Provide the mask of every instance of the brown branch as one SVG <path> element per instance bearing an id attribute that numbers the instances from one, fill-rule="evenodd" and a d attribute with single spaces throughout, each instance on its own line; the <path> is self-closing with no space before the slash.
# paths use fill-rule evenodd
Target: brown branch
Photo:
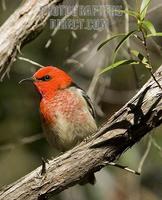
<path id="1" fill-rule="evenodd" d="M 35 38 L 36 38 L 43 29 L 46 24 L 48 19 L 50 16 L 49 10 L 55 5 L 63 1 L 61 0 L 45 0 L 47 1 L 42 0 L 36 1 L 38 0 L 26 0 L 9 18 L 0 28 L 0 70 L 1 80 L 3 79 L 5 75 L 9 72 L 10 68 L 10 67 L 14 61 L 17 54 L 20 51 L 21 47 Z"/>
<path id="2" fill-rule="evenodd" d="M 3 189 L 0 193 L 0 200 L 22 200 L 27 199 L 29 200 L 42 199 L 48 196 L 56 194 L 78 183 L 87 176 L 87 174 L 98 171 L 109 163 L 117 159 L 122 153 L 140 140 L 153 129 L 160 125 L 162 122 L 162 94 L 161 90 L 152 78 L 143 86 L 136 96 L 132 98 L 129 102 L 116 113 L 111 118 L 93 137 L 83 142 L 78 146 L 69 151 L 46 164 L 46 173 L 41 177 L 41 166 L 32 172 L 11 185 Z M 160 85 L 162 85 L 162 65 L 158 71 L 154 74 Z"/>

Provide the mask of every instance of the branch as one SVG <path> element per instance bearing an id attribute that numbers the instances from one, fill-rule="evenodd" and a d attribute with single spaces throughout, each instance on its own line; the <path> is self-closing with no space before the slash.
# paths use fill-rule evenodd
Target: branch
<path id="1" fill-rule="evenodd" d="M 60 2 L 62 2 L 62 0 L 38 0 L 40 1 L 34 0 L 26 0 L 9 18 L 0 28 L 0 69 L 1 81 L 8 72 L 9 74 L 10 68 L 11 66 L 14 61 L 17 54 L 20 50 L 22 46 L 29 42 L 38 36 L 43 29 L 46 24 L 49 17 L 50 17 L 50 13 L 49 12 L 52 7 Z"/>
<path id="2" fill-rule="evenodd" d="M 131 147 L 140 140 L 153 129 L 160 125 L 162 122 L 162 92 L 161 90 L 152 78 L 151 78 L 135 96 L 123 107 L 108 120 L 108 121 L 95 135 L 64 154 L 50 161 L 46 166 L 46 173 L 41 177 L 41 167 L 40 167 L 11 185 L 3 189 L 0 193 L 0 200 L 22 200 L 26 199 L 30 200 L 41 199 L 58 193 L 80 182 L 90 173 L 98 171 L 105 166 L 117 159 L 125 151 Z M 162 65 L 158 71 L 154 74 L 160 85 L 162 85 Z"/>
<path id="3" fill-rule="evenodd" d="M 42 139 L 43 138 L 43 134 L 39 133 L 41 134 L 37 134 L 26 137 L 24 137 L 20 139 L 16 140 L 17 141 L 13 143 L 9 143 L 0 145 L 0 152 L 3 151 L 7 151 L 12 150 L 18 146 L 21 145 L 29 144 Z"/>

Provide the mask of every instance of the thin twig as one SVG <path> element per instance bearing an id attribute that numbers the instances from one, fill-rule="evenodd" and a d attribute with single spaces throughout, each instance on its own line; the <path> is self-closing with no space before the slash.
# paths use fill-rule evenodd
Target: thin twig
<path id="1" fill-rule="evenodd" d="M 45 45 L 45 48 L 49 48 L 50 44 L 51 46 L 52 41 L 52 37 L 54 37 L 60 28 L 60 27 L 65 21 L 67 19 L 74 13 L 78 6 L 78 1 L 77 1 L 74 7 L 71 12 L 70 12 L 62 18 L 59 22 L 56 27 L 51 34 L 50 37 Z"/>
<path id="2" fill-rule="evenodd" d="M 149 139 L 146 150 L 145 151 L 144 155 L 143 155 L 139 164 L 138 171 L 140 174 L 142 171 L 142 169 L 145 161 L 149 153 L 151 148 L 152 141 L 149 137 Z"/>
<path id="3" fill-rule="evenodd" d="M 140 1 L 138 0 L 136 0 L 136 10 L 139 11 L 140 5 Z"/>
<path id="4" fill-rule="evenodd" d="M 66 63 L 69 64 L 74 63 L 72 64 L 77 64 L 80 68 L 84 67 L 84 64 L 80 62 L 77 60 L 70 58 L 66 60 Z"/>
<path id="5" fill-rule="evenodd" d="M 118 168 L 122 169 L 128 172 L 138 175 L 140 175 L 140 173 L 127 167 L 128 166 L 123 166 L 113 162 L 110 162 L 108 165 L 117 167 Z"/>
<path id="6" fill-rule="evenodd" d="M 98 90 L 96 95 L 95 104 L 96 113 L 101 117 L 104 117 L 105 115 L 105 114 L 101 107 L 100 102 L 102 101 L 104 94 L 105 96 L 106 87 L 109 86 L 110 81 L 110 77 L 104 78 L 105 77 L 100 77 L 98 81 L 99 82 L 98 85 L 99 85 Z"/>
<path id="7" fill-rule="evenodd" d="M 43 134 L 36 134 L 31 136 L 25 137 L 20 139 L 15 142 L 6 144 L 0 145 L 0 151 L 7 151 L 12 150 L 18 146 L 24 145 L 26 144 L 30 144 L 37 141 L 42 139 L 43 138 Z"/>
<path id="8" fill-rule="evenodd" d="M 158 4 L 154 7 L 149 10 L 148 10 L 147 14 L 150 14 L 158 9 L 161 9 L 162 5 L 162 3 L 161 3 L 159 4 Z"/>
<path id="9" fill-rule="evenodd" d="M 148 65 L 150 66 L 146 67 L 149 71 L 152 77 L 157 84 L 160 89 L 162 89 L 162 87 L 156 79 L 153 73 L 152 68 L 150 57 L 150 55 L 147 47 L 147 43 L 146 39 L 145 34 L 142 28 L 140 28 L 140 30 L 142 34 L 143 40 L 142 44 L 144 45 L 146 53 L 147 61 L 148 59 Z"/>
<path id="10" fill-rule="evenodd" d="M 98 82 L 99 77 L 99 73 L 101 69 L 99 68 L 101 67 L 97 67 L 95 70 L 94 74 L 93 75 L 92 80 L 87 91 L 88 96 L 92 99 L 94 99 L 94 92 Z"/>
<path id="11" fill-rule="evenodd" d="M 94 103 L 95 107 L 95 112 L 96 110 L 97 115 L 102 117 L 104 116 L 104 112 L 102 110 L 100 105 L 99 107 L 99 102 L 100 102 L 103 96 L 103 95 L 102 91 L 106 91 L 105 90 L 106 85 L 104 84 L 102 84 L 101 88 L 100 85 L 100 79 L 103 79 L 103 77 L 99 77 L 99 73 L 101 70 L 101 66 L 97 67 L 96 68 L 92 78 L 91 82 L 87 91 L 88 96 L 91 98 Z M 98 86 L 99 86 L 98 89 L 97 86 Z M 96 87 L 97 89 L 96 91 Z"/>
<path id="12" fill-rule="evenodd" d="M 153 137 L 151 137 L 152 143 L 161 153 L 162 151 L 162 147 L 157 143 Z"/>
<path id="13" fill-rule="evenodd" d="M 2 6 L 2 8 L 5 12 L 7 9 L 6 4 L 6 0 L 1 0 Z"/>
<path id="14" fill-rule="evenodd" d="M 94 41 L 98 39 L 97 38 L 99 34 L 100 33 L 94 33 L 91 40 L 87 43 L 85 43 L 87 44 L 83 46 L 83 47 L 73 54 L 71 54 L 73 55 L 69 58 L 72 59 L 70 58 L 75 59 L 84 53 L 89 51 L 92 44 L 93 45 L 94 45 Z M 68 58 L 67 60 L 69 60 Z M 65 62 L 66 64 L 66 61 Z M 87 64 L 87 61 L 86 62 Z"/>
<path id="15" fill-rule="evenodd" d="M 138 76 L 136 70 L 135 65 L 132 64 L 132 67 L 135 80 L 136 88 L 138 89 L 140 88 L 139 83 Z M 125 31 L 127 35 L 130 31 L 129 28 L 129 16 L 126 12 L 125 17 Z M 131 52 L 130 44 L 130 40 L 129 37 L 126 41 L 126 44 L 130 58 L 133 60 L 133 58 Z M 125 10 L 128 12 L 129 11 L 128 6 L 128 4 L 126 0 L 123 0 L 124 6 L 125 6 Z"/>
<path id="16" fill-rule="evenodd" d="M 12 64 L 13 61 L 14 63 L 15 57 L 17 52 L 15 51 L 13 54 L 12 58 L 10 59 L 12 60 L 8 65 L 7 67 L 3 66 L 0 68 L 0 73 L 2 73 L 0 77 L 0 81 L 4 81 L 3 80 L 6 74 L 9 78 L 9 74 Z"/>
<path id="17" fill-rule="evenodd" d="M 22 60 L 34 65 L 40 67 L 40 68 L 44 67 L 44 66 L 36 62 L 24 57 L 16 57 L 20 60 Z"/>
<path id="18" fill-rule="evenodd" d="M 161 47 L 152 37 L 150 39 L 154 46 L 156 50 L 160 57 L 161 55 L 162 57 L 162 52 Z M 152 52 L 155 50 L 149 49 L 153 51 Z"/>

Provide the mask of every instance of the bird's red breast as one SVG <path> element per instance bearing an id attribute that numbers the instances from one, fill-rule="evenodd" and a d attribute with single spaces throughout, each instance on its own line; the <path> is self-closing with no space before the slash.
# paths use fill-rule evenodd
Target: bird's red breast
<path id="1" fill-rule="evenodd" d="M 97 130 L 97 128 L 95 120 L 90 112 L 90 111 L 85 100 L 81 95 L 79 91 L 73 87 L 68 87 L 70 88 L 63 89 L 56 92 L 54 96 L 51 100 L 43 98 L 40 105 L 40 109 L 43 119 L 43 124 L 45 128 L 45 134 L 48 141 L 55 147 L 63 151 L 71 148 L 84 139 L 84 138 L 93 133 Z"/>
<path id="2" fill-rule="evenodd" d="M 51 98 L 43 98 L 41 101 L 40 106 L 40 110 L 45 122 L 50 123 L 55 123 L 56 118 L 59 114 L 63 116 L 64 116 L 64 118 L 72 123 L 75 123 L 80 122 L 85 123 L 87 119 L 86 118 L 87 114 L 85 111 L 84 106 L 86 106 L 85 103 L 84 99 L 81 99 L 79 95 L 72 90 L 71 88 L 69 88 L 65 89 L 56 91 L 53 97 Z"/>

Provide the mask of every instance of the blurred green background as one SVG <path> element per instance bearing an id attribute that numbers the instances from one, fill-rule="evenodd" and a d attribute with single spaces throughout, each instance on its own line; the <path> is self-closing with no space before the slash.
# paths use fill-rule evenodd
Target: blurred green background
<path id="1" fill-rule="evenodd" d="M 47 25 L 42 33 L 33 41 L 24 47 L 20 55 L 35 61 L 45 66 L 50 65 L 58 66 L 71 74 L 75 81 L 84 89 L 85 89 L 94 101 L 100 125 L 105 122 L 110 116 L 127 102 L 149 78 L 149 74 L 145 68 L 141 66 L 132 67 L 128 66 L 121 67 L 103 75 L 96 79 L 97 75 L 101 69 L 112 62 L 112 53 L 118 41 L 114 41 L 107 45 L 99 51 L 96 50 L 100 43 L 113 34 L 124 32 L 128 26 L 128 22 L 124 15 L 118 16 L 111 13 L 104 17 L 109 21 L 109 25 L 107 29 L 102 31 L 94 30 L 58 30 L 52 40 L 51 44 L 47 49 L 45 47 L 53 30 L 50 29 L 50 21 Z M 9 184 L 33 170 L 41 164 L 41 157 L 50 159 L 58 154 L 56 150 L 50 147 L 44 138 L 42 138 L 42 132 L 39 114 L 39 96 L 36 92 L 34 87 L 30 84 L 19 85 L 18 82 L 23 78 L 31 76 L 38 68 L 29 63 L 17 59 L 11 68 L 10 77 L 5 79 L 0 84 L 0 183 L 0 187 Z M 52 199 L 70 199 L 85 200 L 90 199 L 99 200 L 158 200 L 162 199 L 162 151 L 152 145 L 148 156 L 143 166 L 141 175 L 137 176 L 113 167 L 106 167 L 96 174 L 97 182 L 94 187 L 89 185 L 83 186 L 76 186 L 67 190 L 56 196 Z M 145 137 L 140 143 L 134 146 L 123 155 L 118 162 L 133 169 L 138 169 L 139 164 L 148 144 L 148 137 Z M 148 17 L 154 24 L 157 31 L 162 31 L 162 5 L 161 0 L 152 0 L 148 13 Z M 154 70 L 162 63 L 162 38 L 156 38 L 155 40 L 151 39 L 148 41 L 148 45 Z M 19 0 L 0 0 L 0 21 L 1 25 L 14 11 L 22 2 Z M 119 0 L 102 0 L 99 5 L 119 5 L 124 9 L 125 1 Z M 161 129 L 159 128 L 153 132 L 153 136 L 158 144 L 162 146 L 162 140 Z M 128 47 L 126 44 L 120 51 L 118 55 L 119 59 L 129 58 Z M 131 47 L 143 51 L 143 48 L 139 42 L 135 40 L 129 42 Z M 128 6 L 134 10 L 140 1 L 127 0 Z M 99 4 L 99 1 L 92 0 L 86 1 L 78 1 L 80 5 L 91 4 Z M 66 0 L 64 5 L 74 5 L 77 1 L 70 1 Z M 133 29 L 135 23 L 131 17 L 129 20 L 129 26 Z"/>

